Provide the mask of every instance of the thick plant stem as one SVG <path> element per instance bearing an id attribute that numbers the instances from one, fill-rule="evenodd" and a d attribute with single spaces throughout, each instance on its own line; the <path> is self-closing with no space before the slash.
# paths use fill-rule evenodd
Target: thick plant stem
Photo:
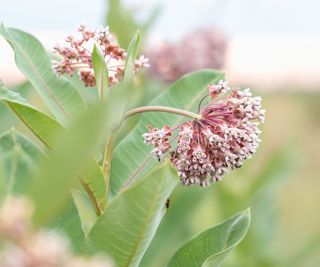
<path id="1" fill-rule="evenodd" d="M 131 110 L 125 113 L 124 118 L 125 119 L 133 115 L 146 112 L 164 112 L 171 113 L 188 117 L 194 119 L 200 119 L 202 115 L 191 112 L 175 108 L 164 106 L 145 106 L 143 107 L 139 107 Z"/>
<path id="2" fill-rule="evenodd" d="M 109 189 L 110 179 L 111 161 L 112 150 L 113 142 L 113 138 L 114 140 L 113 134 L 110 134 L 107 139 L 106 142 L 106 148 L 105 146 L 103 161 L 102 166 L 103 174 L 105 178 L 106 188 L 106 204 L 107 206 Z"/>

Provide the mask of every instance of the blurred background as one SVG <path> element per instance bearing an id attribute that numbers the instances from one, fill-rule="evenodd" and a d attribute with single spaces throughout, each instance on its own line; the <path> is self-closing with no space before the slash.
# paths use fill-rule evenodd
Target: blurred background
<path id="1" fill-rule="evenodd" d="M 69 33 L 74 33 L 79 23 L 85 23 L 92 27 L 108 24 L 124 48 L 138 27 L 143 31 L 143 51 L 150 59 L 151 68 L 141 78 L 145 93 L 140 103 L 146 103 L 184 73 L 203 68 L 212 68 L 224 71 L 231 85 L 251 88 L 263 97 L 263 104 L 267 111 L 261 145 L 254 159 L 245 163 L 241 169 L 226 176 L 223 181 L 205 189 L 178 186 L 170 200 L 170 206 L 155 238 L 141 264 L 144 267 L 164 267 L 178 247 L 195 234 L 245 208 L 252 207 L 252 224 L 248 235 L 224 265 L 228 267 L 273 266 L 320 267 L 320 209 L 317 204 L 320 200 L 320 20 L 320 4 L 319 0 L 260 0 L 192 0 L 186 1 L 134 0 L 48 1 L 32 0 L 26 1 L 12 0 L 3 2 L 0 11 L 0 19 L 5 25 L 20 28 L 36 35 L 50 51 L 55 43 L 61 43 Z M 4 84 L 37 101 L 37 97 L 15 66 L 12 51 L 4 40 L 0 38 L 0 78 Z M 4 107 L 0 105 L 0 132 L 4 131 L 16 123 L 18 129 L 27 132 Z"/>

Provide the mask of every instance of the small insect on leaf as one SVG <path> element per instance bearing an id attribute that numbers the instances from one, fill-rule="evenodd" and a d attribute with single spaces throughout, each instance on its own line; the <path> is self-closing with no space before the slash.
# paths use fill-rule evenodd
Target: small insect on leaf
<path id="1" fill-rule="evenodd" d="M 167 210 L 170 206 L 170 200 L 169 197 L 166 201 L 165 206 Z"/>

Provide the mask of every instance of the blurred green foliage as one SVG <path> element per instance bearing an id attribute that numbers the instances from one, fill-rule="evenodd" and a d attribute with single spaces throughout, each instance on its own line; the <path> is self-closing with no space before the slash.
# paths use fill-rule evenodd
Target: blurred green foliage
<path id="1" fill-rule="evenodd" d="M 132 11 L 125 6 L 123 0 L 107 0 L 108 7 L 105 20 L 107 24 L 116 35 L 120 45 L 125 48 L 129 46 L 131 39 L 134 35 L 138 28 L 141 30 L 143 35 L 146 35 L 157 18 L 161 11 L 160 6 L 156 6 L 151 13 L 147 19 L 143 22 L 138 22 Z"/>

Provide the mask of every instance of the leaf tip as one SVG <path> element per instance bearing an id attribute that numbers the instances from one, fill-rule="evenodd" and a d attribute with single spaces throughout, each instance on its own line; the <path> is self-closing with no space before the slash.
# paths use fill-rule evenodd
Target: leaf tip
<path id="1" fill-rule="evenodd" d="M 247 209 L 243 211 L 243 214 L 249 217 L 251 217 L 251 209 L 249 206 Z"/>
<path id="2" fill-rule="evenodd" d="M 246 223 L 246 232 L 247 232 L 251 223 L 251 209 L 249 206 L 247 209 L 241 212 L 240 211 L 239 218 L 243 217 L 241 218 L 245 219 Z"/>
<path id="3" fill-rule="evenodd" d="M 95 42 L 93 46 L 93 50 L 92 54 L 97 52 L 98 51 L 98 47 L 96 43 Z"/>

